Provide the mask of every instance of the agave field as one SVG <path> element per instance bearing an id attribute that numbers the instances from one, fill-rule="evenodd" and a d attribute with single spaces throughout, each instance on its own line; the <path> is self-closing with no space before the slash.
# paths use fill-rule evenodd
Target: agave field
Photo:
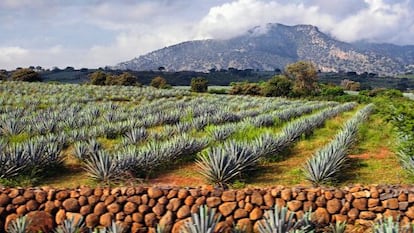
<path id="1" fill-rule="evenodd" d="M 345 112 L 356 111 L 355 115 L 345 123 L 332 141 L 319 150 L 306 161 L 303 161 L 303 171 L 307 180 L 317 184 L 331 182 L 345 167 L 348 151 L 356 142 L 358 126 L 369 117 L 374 105 L 359 106 L 355 103 L 340 104 L 336 102 L 241 96 L 201 94 L 194 94 L 182 89 L 157 90 L 151 87 L 134 87 L 31 83 L 13 82 L 0 82 L 0 178 L 3 183 L 24 178 L 40 178 L 37 182 L 41 184 L 42 177 L 57 176 L 56 171 L 65 166 L 67 160 L 74 160 L 92 180 L 105 183 L 122 182 L 129 179 L 139 179 L 146 180 L 168 169 L 183 163 L 193 163 L 207 183 L 225 186 L 259 169 L 262 160 L 282 161 L 286 150 L 300 140 L 304 140 L 328 120 Z"/>

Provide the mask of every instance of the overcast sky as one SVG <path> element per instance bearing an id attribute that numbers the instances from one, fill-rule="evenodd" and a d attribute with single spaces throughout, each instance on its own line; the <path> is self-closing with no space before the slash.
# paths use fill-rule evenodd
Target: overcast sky
<path id="1" fill-rule="evenodd" d="M 211 38 L 228 38 L 239 35 L 252 27 L 269 23 L 280 23 L 289 25 L 308 24 L 318 26 L 320 30 L 331 35 L 340 40 L 350 42 L 361 40 L 402 44 L 414 44 L 414 0 L 233 0 L 71 0 L 0 0 L 0 69 L 15 69 L 16 67 L 41 66 L 45 68 L 57 67 L 64 68 L 68 66 L 93 68 L 116 64 L 160 48 L 189 40 Z"/>

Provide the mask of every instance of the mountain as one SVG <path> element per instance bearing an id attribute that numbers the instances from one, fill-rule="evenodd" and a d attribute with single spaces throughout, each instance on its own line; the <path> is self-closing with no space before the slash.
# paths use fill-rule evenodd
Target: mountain
<path id="1" fill-rule="evenodd" d="M 269 24 L 263 27 L 256 27 L 241 36 L 226 40 L 218 40 L 214 39 L 191 41 L 185 42 L 154 51 L 147 54 L 119 64 L 112 68 L 117 69 L 144 70 L 156 70 L 162 66 L 167 70 L 174 71 L 190 70 L 197 71 L 207 71 L 211 69 L 226 69 L 230 68 L 245 69 L 273 70 L 277 68 L 282 69 L 288 64 L 301 60 L 313 61 L 321 71 L 354 71 L 360 73 L 366 72 L 387 75 L 414 71 L 414 46 L 401 46 L 390 44 L 378 44 L 361 42 L 357 43 L 347 43 L 339 41 L 320 31 L 315 26 L 307 25 L 288 26 L 280 24 Z"/>

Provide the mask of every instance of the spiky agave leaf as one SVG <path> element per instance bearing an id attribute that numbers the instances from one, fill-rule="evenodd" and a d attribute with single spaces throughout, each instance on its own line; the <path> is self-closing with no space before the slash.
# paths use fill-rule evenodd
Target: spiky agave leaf
<path id="1" fill-rule="evenodd" d="M 214 140 L 219 141 L 223 141 L 233 134 L 237 129 L 235 124 L 233 123 L 229 124 L 223 125 L 222 126 L 218 126 L 212 129 L 208 130 L 208 133 Z"/>
<path id="2" fill-rule="evenodd" d="M 340 145 L 334 144 L 329 145 L 331 146 L 326 147 L 319 151 L 307 161 L 304 167 L 304 173 L 306 178 L 315 184 L 327 183 L 336 177 L 343 168 L 347 159 L 345 155 L 347 149 Z"/>
<path id="3" fill-rule="evenodd" d="M 217 184 L 223 187 L 239 174 L 239 168 L 235 163 L 234 159 L 227 154 L 223 148 L 210 148 L 210 149 L 201 153 L 196 163 L 199 169 L 200 174 L 204 176 L 207 180 L 215 184 Z"/>
<path id="4" fill-rule="evenodd" d="M 109 183 L 118 179 L 119 170 L 116 161 L 107 153 L 103 151 L 99 151 L 97 154 L 93 154 L 85 161 L 85 165 L 84 169 L 85 169 L 89 177 L 98 181 L 105 183 Z"/>
<path id="5" fill-rule="evenodd" d="M 8 225 L 7 232 L 10 233 L 24 233 L 28 232 L 28 228 L 31 222 L 27 217 L 28 216 L 22 216 L 10 222 L 9 227 Z"/>
<path id="6" fill-rule="evenodd" d="M 124 144 L 136 144 L 144 140 L 148 137 L 148 134 L 145 128 L 139 127 L 141 128 L 134 128 L 130 130 L 125 133 L 125 137 L 123 139 Z"/>
<path id="7" fill-rule="evenodd" d="M 105 232 L 108 233 L 123 233 L 125 229 L 120 225 L 118 224 L 114 221 L 112 221 L 111 225 L 105 228 Z"/>
<path id="8" fill-rule="evenodd" d="M 315 155 L 308 159 L 304 167 L 305 178 L 315 184 L 327 183 L 328 182 L 335 178 L 344 167 L 347 160 L 347 150 L 354 144 L 359 124 L 368 117 L 369 113 L 372 109 L 372 105 L 368 105 L 360 110 L 349 120 L 345 123 L 342 129 L 330 143 L 315 153 Z M 351 107 L 353 105 L 347 105 L 343 108 Z"/>
<path id="9" fill-rule="evenodd" d="M 167 233 L 171 232 L 171 226 L 169 225 L 165 225 L 157 224 L 155 229 L 155 233 Z"/>
<path id="10" fill-rule="evenodd" d="M 211 233 L 215 232 L 215 229 L 217 225 L 220 220 L 221 216 L 220 214 L 216 215 L 216 209 L 210 209 L 205 205 L 201 205 L 199 209 L 198 213 L 192 213 L 191 220 L 191 221 L 185 223 L 181 229 L 180 228 L 180 233 Z"/>
<path id="11" fill-rule="evenodd" d="M 336 223 L 330 225 L 330 229 L 332 233 L 344 233 L 346 229 L 347 224 L 346 221 L 342 222 L 340 221 L 336 221 Z"/>
<path id="12" fill-rule="evenodd" d="M 88 148 L 88 144 L 83 141 L 78 141 L 73 144 L 74 154 L 78 160 L 82 161 L 83 160 L 87 157 L 89 151 Z"/>
<path id="13" fill-rule="evenodd" d="M 0 132 L 4 135 L 10 136 L 12 135 L 16 135 L 22 132 L 23 131 L 25 126 L 18 120 L 20 118 L 16 118 L 13 117 L 9 118 L 8 118 L 0 120 Z"/>
<path id="14" fill-rule="evenodd" d="M 299 232 L 313 232 L 312 222 L 311 224 L 310 219 L 311 212 L 309 211 L 306 213 L 304 215 L 301 219 L 295 220 L 295 213 L 289 211 L 287 207 L 280 207 L 276 204 L 274 208 L 265 212 L 265 216 L 263 220 L 259 222 L 258 229 L 260 233 L 276 233 Z"/>
<path id="15" fill-rule="evenodd" d="M 292 212 L 289 213 L 287 207 L 284 207 L 280 208 L 277 204 L 273 209 L 273 210 L 266 211 L 265 215 L 264 220 L 260 221 L 258 227 L 259 232 L 262 233 L 283 233 L 288 232 L 293 229 L 293 228 L 295 224 L 294 215 L 296 215 Z"/>
<path id="16" fill-rule="evenodd" d="M 0 178 L 9 178 L 13 177 L 17 175 L 21 172 L 26 170 L 29 166 L 30 165 L 29 163 L 30 159 L 28 155 L 25 151 L 22 145 L 18 144 L 12 144 L 8 146 L 7 146 L 4 151 L 0 152 Z"/>
<path id="17" fill-rule="evenodd" d="M 80 218 L 76 220 L 73 216 L 72 218 L 69 219 L 65 219 L 62 224 L 55 229 L 55 233 L 80 233 L 85 230 L 85 225 L 83 217 Z"/>
<path id="18" fill-rule="evenodd" d="M 381 219 L 373 225 L 373 232 L 376 233 L 410 233 L 414 231 L 413 227 L 409 225 L 405 226 L 400 226 L 398 219 L 396 220 L 398 221 L 394 221 L 392 216 L 389 216 L 386 220 Z"/>
<path id="19" fill-rule="evenodd" d="M 250 145 L 246 143 L 239 143 L 235 141 L 231 141 L 226 143 L 225 143 L 223 148 L 225 152 L 229 155 L 234 162 L 232 163 L 236 164 L 236 166 L 240 174 L 244 173 L 246 171 L 253 169 L 256 165 L 261 155 L 252 150 L 251 149 Z"/>

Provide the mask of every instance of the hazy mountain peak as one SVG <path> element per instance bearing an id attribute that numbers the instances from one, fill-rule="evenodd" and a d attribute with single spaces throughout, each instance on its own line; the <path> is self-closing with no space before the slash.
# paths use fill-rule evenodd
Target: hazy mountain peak
<path id="1" fill-rule="evenodd" d="M 121 63 L 114 67 L 120 69 L 143 70 L 157 70 L 161 65 L 168 70 L 179 71 L 183 70 L 206 71 L 212 68 L 219 69 L 232 67 L 239 69 L 248 69 L 271 70 L 278 68 L 282 68 L 287 64 L 302 60 L 309 60 L 313 62 L 323 71 L 355 71 L 360 73 L 365 72 L 385 74 L 405 73 L 409 67 L 413 67 L 414 61 L 414 46 L 400 46 L 388 44 L 374 44 L 365 42 L 352 44 L 339 41 L 319 31 L 317 27 L 310 25 L 300 25 L 290 26 L 274 23 L 270 23 L 263 26 L 257 26 L 247 31 L 244 35 L 226 40 L 214 40 L 214 39 L 184 42 L 155 51 L 126 62 Z"/>

